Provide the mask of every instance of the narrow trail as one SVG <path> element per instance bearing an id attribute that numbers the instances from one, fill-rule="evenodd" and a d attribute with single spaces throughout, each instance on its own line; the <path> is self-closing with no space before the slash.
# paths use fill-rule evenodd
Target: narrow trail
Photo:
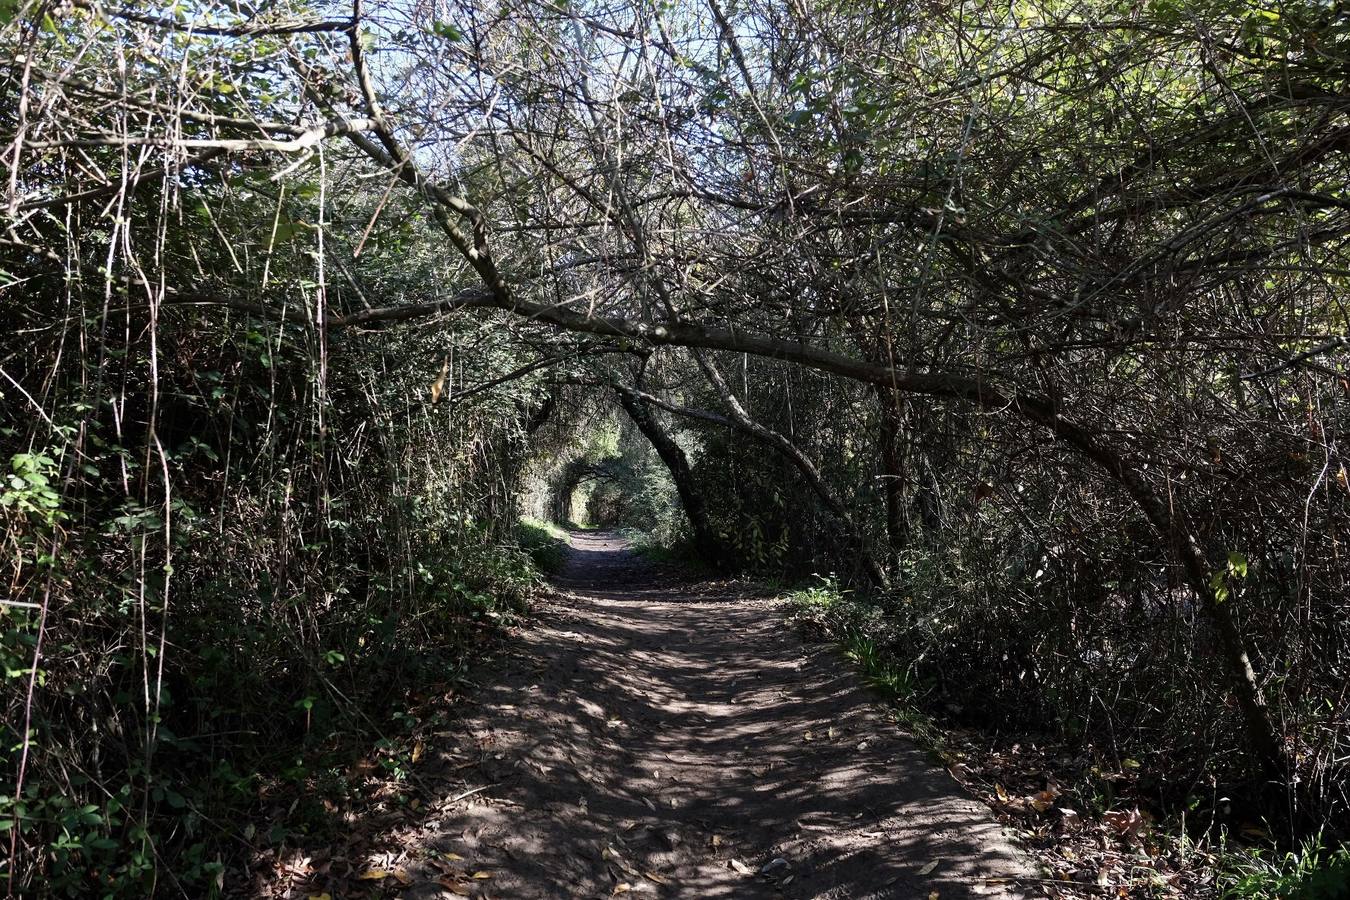
<path id="1" fill-rule="evenodd" d="M 771 600 L 735 595 L 724 585 L 686 584 L 645 564 L 614 534 L 574 533 L 568 568 L 556 582 L 559 592 L 461 723 L 479 758 L 458 767 L 469 788 L 484 788 L 464 799 L 446 798 L 416 838 L 421 850 L 463 857 L 463 865 L 492 875 L 476 884 L 479 895 L 500 898 L 590 898 L 627 894 L 676 898 L 914 898 L 1021 897 L 1016 880 L 1034 874 L 982 805 L 961 795 L 958 785 L 890 724 L 847 666 L 828 648 L 802 645 Z"/>

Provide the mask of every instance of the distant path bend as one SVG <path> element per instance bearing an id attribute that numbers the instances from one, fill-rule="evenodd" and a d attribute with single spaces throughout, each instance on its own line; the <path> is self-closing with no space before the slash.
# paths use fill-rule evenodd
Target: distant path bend
<path id="1" fill-rule="evenodd" d="M 830 649 L 803 645 L 770 599 L 738 596 L 723 585 L 682 583 L 646 564 L 615 534 L 574 532 L 568 566 L 556 582 L 562 593 L 523 634 L 510 660 L 478 697 L 463 723 L 480 757 L 464 774 L 470 786 L 490 786 L 471 797 L 447 802 L 419 837 L 425 849 L 464 858 L 463 866 L 492 873 L 477 890 L 495 898 L 597 898 L 624 894 L 668 898 L 931 898 L 1021 898 L 1018 885 L 1035 874 L 983 805 L 963 796 L 957 784 L 891 724 L 848 667 Z"/>

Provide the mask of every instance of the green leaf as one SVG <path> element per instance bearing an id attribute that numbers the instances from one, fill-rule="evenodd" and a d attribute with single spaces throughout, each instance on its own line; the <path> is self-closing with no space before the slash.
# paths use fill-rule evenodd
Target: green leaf
<path id="1" fill-rule="evenodd" d="M 463 33 L 456 27 L 450 23 L 438 20 L 432 23 L 431 30 L 437 36 L 453 42 L 457 42 L 463 40 Z"/>
<path id="2" fill-rule="evenodd" d="M 275 243 L 291 242 L 297 237 L 305 233 L 314 226 L 302 221 L 282 221 L 277 223 L 273 237 Z"/>

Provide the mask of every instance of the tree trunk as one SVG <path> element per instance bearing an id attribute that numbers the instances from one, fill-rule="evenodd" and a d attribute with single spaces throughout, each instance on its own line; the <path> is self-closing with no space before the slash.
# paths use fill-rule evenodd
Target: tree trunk
<path id="1" fill-rule="evenodd" d="M 695 549 L 701 558 L 716 569 L 726 569 L 728 557 L 722 542 L 712 527 L 707 514 L 707 506 L 691 470 L 685 453 L 665 431 L 645 402 L 633 392 L 615 387 L 625 411 L 652 446 L 665 464 L 671 476 L 692 531 Z"/>
<path id="2" fill-rule="evenodd" d="M 861 565 L 867 579 L 873 586 L 884 588 L 887 584 L 885 572 L 868 548 L 866 539 L 845 505 L 829 486 L 812 460 L 790 440 L 780 433 L 756 422 L 751 418 L 711 360 L 696 349 L 692 349 L 693 355 L 712 386 L 727 406 L 735 426 L 778 450 L 797 468 L 843 529 L 849 544 Z"/>
<path id="3" fill-rule="evenodd" d="M 889 568 L 893 576 L 896 572 L 899 554 L 907 547 L 909 539 L 907 518 L 905 512 L 905 478 L 902 449 L 900 443 L 901 396 L 893 390 L 876 387 L 880 419 L 879 454 L 881 463 L 886 526 L 889 549 Z"/>
<path id="4" fill-rule="evenodd" d="M 1087 429 L 1061 416 L 1051 403 L 1029 399 L 1014 399 L 1015 406 L 1026 417 L 1048 427 L 1059 437 L 1105 470 L 1124 489 L 1171 548 L 1181 563 L 1186 583 L 1195 593 L 1203 610 L 1214 625 L 1237 705 L 1242 715 L 1249 744 L 1265 777 L 1271 781 L 1286 781 L 1290 775 L 1289 760 L 1259 684 L 1240 630 L 1232 613 L 1232 604 L 1219 597 L 1211 583 L 1211 568 L 1199 541 L 1184 513 L 1171 498 L 1164 500 L 1141 473 Z"/>
<path id="5" fill-rule="evenodd" d="M 524 430 L 527 435 L 532 435 L 547 423 L 556 408 L 556 398 L 551 392 L 539 407 L 530 414 Z"/>

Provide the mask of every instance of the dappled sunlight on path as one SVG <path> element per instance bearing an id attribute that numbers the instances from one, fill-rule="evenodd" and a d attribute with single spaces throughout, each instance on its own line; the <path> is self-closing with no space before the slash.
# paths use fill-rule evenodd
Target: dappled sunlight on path
<path id="1" fill-rule="evenodd" d="M 576 533 L 567 570 L 556 580 L 560 594 L 544 605 L 537 626 L 523 631 L 522 642 L 449 740 L 476 749 L 471 766 L 460 762 L 472 796 L 442 801 L 418 827 L 412 843 L 486 875 L 472 890 L 498 898 L 606 897 L 619 893 L 695 898 L 769 897 L 916 898 L 1015 897 L 1032 873 L 983 805 L 961 796 L 959 787 L 896 730 L 833 651 L 801 644 L 774 603 L 724 584 L 688 583 L 643 563 L 614 534 Z M 409 897 L 443 897 L 436 866 L 421 862 L 410 869 Z"/>

